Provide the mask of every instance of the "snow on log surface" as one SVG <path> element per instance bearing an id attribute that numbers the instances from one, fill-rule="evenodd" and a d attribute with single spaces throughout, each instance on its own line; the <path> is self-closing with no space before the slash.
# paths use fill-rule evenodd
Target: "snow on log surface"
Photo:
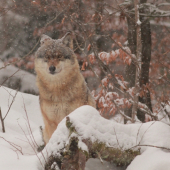
<path id="1" fill-rule="evenodd" d="M 66 126 L 66 118 L 61 122 L 47 145 L 45 150 L 43 151 L 47 161 L 48 157 L 46 154 L 46 150 L 48 151 L 48 155 L 54 155 L 60 157 L 61 152 L 69 143 L 71 137 L 76 136 L 78 137 L 78 147 L 85 151 L 89 151 L 87 147 L 83 141 L 85 139 L 90 139 L 93 143 L 99 141 L 103 143 L 108 147 L 118 148 L 122 150 L 135 149 L 141 148 L 141 153 L 143 153 L 150 148 L 154 149 L 157 147 L 162 148 L 160 147 L 166 148 L 170 148 L 170 127 L 164 123 L 158 122 L 152 122 L 141 124 L 131 124 L 125 125 L 113 122 L 102 117 L 100 115 L 97 110 L 90 106 L 83 106 L 73 111 L 69 116 L 69 120 L 72 124 L 76 131 L 76 133 L 72 133 L 71 136 L 69 130 Z M 132 164 L 127 168 L 129 169 L 133 165 L 133 161 Z"/>

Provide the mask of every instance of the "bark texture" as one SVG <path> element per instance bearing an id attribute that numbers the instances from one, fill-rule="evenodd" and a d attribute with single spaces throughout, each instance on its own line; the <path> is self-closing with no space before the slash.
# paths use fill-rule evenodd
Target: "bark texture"
<path id="1" fill-rule="evenodd" d="M 127 16 L 128 30 L 128 45 L 131 51 L 131 53 L 136 55 L 136 33 L 135 22 L 134 17 L 136 17 L 132 14 L 130 14 L 128 18 Z M 125 79 L 129 84 L 129 86 L 130 88 L 135 86 L 135 79 L 136 71 L 136 67 L 132 62 L 131 65 L 127 65 L 125 69 Z M 131 115 L 132 111 L 132 106 L 131 108 L 127 108 L 125 111 L 125 114 L 130 117 L 133 115 Z M 132 3 L 130 7 L 129 5 L 129 10 L 130 10 L 135 7 L 134 6 Z M 126 119 L 124 123 L 126 123 L 127 120 Z"/>
<path id="2" fill-rule="evenodd" d="M 149 85 L 149 71 L 151 56 L 151 32 L 150 23 L 147 19 L 146 17 L 140 16 L 140 21 L 142 22 L 144 21 L 141 26 L 141 33 L 142 53 L 142 57 L 141 61 L 142 61 L 141 67 L 140 86 L 141 88 L 148 83 Z M 128 19 L 130 18 L 128 17 L 127 16 L 128 26 L 128 43 L 132 53 L 136 55 L 137 42 L 136 39 L 136 29 L 135 22 L 132 20 L 133 18 L 134 20 L 134 15 L 131 14 L 130 16 L 132 19 Z M 126 67 L 126 81 L 130 82 L 129 83 L 129 87 L 134 87 L 135 85 L 135 71 L 136 69 L 134 64 L 130 64 L 132 65 Z M 150 92 L 148 88 L 147 91 L 144 96 L 140 97 L 139 98 L 139 102 L 146 104 L 151 111 L 152 111 L 152 107 L 151 103 Z M 145 114 L 143 113 L 138 109 L 137 113 L 137 117 L 143 122 L 145 121 Z M 131 116 L 132 109 L 128 109 L 124 111 L 126 115 Z M 144 13 L 148 12 L 148 9 L 141 9 L 140 12 Z M 148 1 L 146 0 L 141 0 L 140 3 L 145 3 Z M 131 5 L 129 8 L 129 10 L 133 8 L 135 6 Z"/>
<path id="3" fill-rule="evenodd" d="M 140 64 L 141 58 L 142 49 L 141 36 L 141 26 L 139 22 L 140 21 L 139 10 L 138 5 L 139 7 L 139 0 L 134 0 L 135 16 L 136 32 L 136 42 L 137 46 L 136 51 L 136 58 L 139 63 L 137 64 L 139 64 L 139 68 L 136 67 L 135 84 L 134 98 L 134 102 L 132 108 L 132 121 L 134 124 L 135 120 L 135 116 L 137 115 L 138 103 L 139 98 L 138 96 L 140 88 L 139 80 L 141 75 L 141 62 Z"/>
<path id="4" fill-rule="evenodd" d="M 142 61 L 141 70 L 140 85 L 141 89 L 143 85 L 149 84 L 149 71 L 151 56 L 151 44 L 152 46 L 151 37 L 151 29 L 149 20 L 146 20 L 148 19 L 144 17 L 140 17 L 141 22 L 143 22 L 145 23 L 141 25 L 141 30 L 142 48 Z M 150 93 L 149 89 L 147 89 L 147 93 L 146 91 L 145 96 L 139 97 L 139 101 L 142 103 L 145 103 L 152 112 L 152 109 Z M 145 118 L 144 114 L 139 111 L 138 110 L 138 115 L 141 121 L 144 122 Z M 143 8 L 141 12 L 144 13 L 148 12 L 148 9 L 145 8 L 144 10 Z M 146 0 L 141 0 L 141 3 L 145 3 L 148 1 Z"/>

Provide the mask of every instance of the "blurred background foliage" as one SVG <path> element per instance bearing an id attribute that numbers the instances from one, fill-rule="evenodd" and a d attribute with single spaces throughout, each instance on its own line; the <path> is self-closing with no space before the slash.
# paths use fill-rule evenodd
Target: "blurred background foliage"
<path id="1" fill-rule="evenodd" d="M 36 77 L 24 78 L 29 80 L 23 80 L 24 75 L 34 76 L 34 54 L 39 46 L 39 39 L 42 34 L 46 34 L 55 39 L 61 38 L 66 32 L 71 31 L 74 36 L 74 50 L 78 58 L 81 70 L 89 86 L 90 90 L 95 90 L 96 100 L 101 99 L 101 93 L 106 101 L 106 92 L 113 91 L 118 92 L 120 91 L 114 88 L 115 84 L 111 81 L 110 74 L 123 82 L 127 82 L 127 88 L 134 88 L 135 65 L 126 63 L 124 58 L 120 56 L 105 64 L 105 60 L 100 57 L 102 64 L 97 59 L 95 54 L 100 54 L 100 52 L 105 52 L 108 54 L 119 49 L 126 46 L 130 48 L 132 54 L 136 53 L 134 14 L 133 4 L 131 0 L 41 0 L 1 0 L 0 5 L 0 57 L 1 67 L 6 67 L 0 70 L 0 83 L 7 86 L 27 93 L 38 94 L 38 91 L 34 83 Z M 168 0 L 140 0 L 140 9 L 142 25 L 142 31 L 143 37 L 142 42 L 145 58 L 142 62 L 142 64 L 146 61 L 147 66 L 143 67 L 143 80 L 141 77 L 141 102 L 146 104 L 152 112 L 158 112 L 161 106 L 161 102 L 169 104 L 170 66 L 170 5 Z M 13 75 L 11 70 L 16 71 L 18 69 L 25 70 L 21 76 L 18 72 L 14 76 L 3 83 L 5 79 Z M 102 109 L 102 113 L 114 115 L 117 109 Z M 105 85 L 105 96 L 101 90 L 102 80 L 107 77 L 109 81 Z M 7 69 L 6 64 L 11 63 L 15 66 Z M 124 96 L 126 99 L 126 94 L 120 94 L 119 98 Z M 103 107 L 100 100 L 99 108 Z M 24 86 L 28 86 L 30 81 L 30 87 L 22 88 Z M 145 118 L 141 118 L 143 122 Z"/>

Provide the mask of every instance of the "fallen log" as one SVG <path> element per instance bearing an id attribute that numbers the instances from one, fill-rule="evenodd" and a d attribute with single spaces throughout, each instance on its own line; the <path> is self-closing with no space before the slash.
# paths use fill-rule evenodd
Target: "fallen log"
<path id="1" fill-rule="evenodd" d="M 170 128 L 165 124 L 158 121 L 140 124 L 132 124 L 126 125 L 117 123 L 106 119 L 100 116 L 99 112 L 94 108 L 90 106 L 82 106 L 74 111 L 65 118 L 58 126 L 56 130 L 52 136 L 49 142 L 44 149 L 40 155 L 44 168 L 42 169 L 42 165 L 39 169 L 42 170 L 84 170 L 86 162 L 89 158 L 98 158 L 102 163 L 104 160 L 115 164 L 118 166 L 128 166 L 132 162 L 135 157 L 145 151 L 148 147 L 152 147 L 156 146 L 157 148 L 164 149 L 169 147 L 168 142 L 161 142 L 160 143 L 161 139 L 167 138 L 167 134 L 169 134 Z"/>

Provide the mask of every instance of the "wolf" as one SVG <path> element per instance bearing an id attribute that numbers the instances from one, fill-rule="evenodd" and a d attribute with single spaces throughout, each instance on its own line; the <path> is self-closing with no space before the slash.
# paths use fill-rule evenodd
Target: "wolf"
<path id="1" fill-rule="evenodd" d="M 73 38 L 71 33 L 68 33 L 60 39 L 55 40 L 46 35 L 42 35 L 40 42 L 41 44 L 35 55 L 35 69 L 37 76 L 36 84 L 37 84 L 39 91 L 39 98 L 41 111 L 45 126 L 43 132 L 44 143 L 47 143 L 61 121 L 66 116 L 77 108 L 83 105 L 90 105 L 96 108 L 96 104 L 94 99 L 91 94 L 81 73 L 79 67 L 78 61 L 76 56 L 73 50 Z"/>

